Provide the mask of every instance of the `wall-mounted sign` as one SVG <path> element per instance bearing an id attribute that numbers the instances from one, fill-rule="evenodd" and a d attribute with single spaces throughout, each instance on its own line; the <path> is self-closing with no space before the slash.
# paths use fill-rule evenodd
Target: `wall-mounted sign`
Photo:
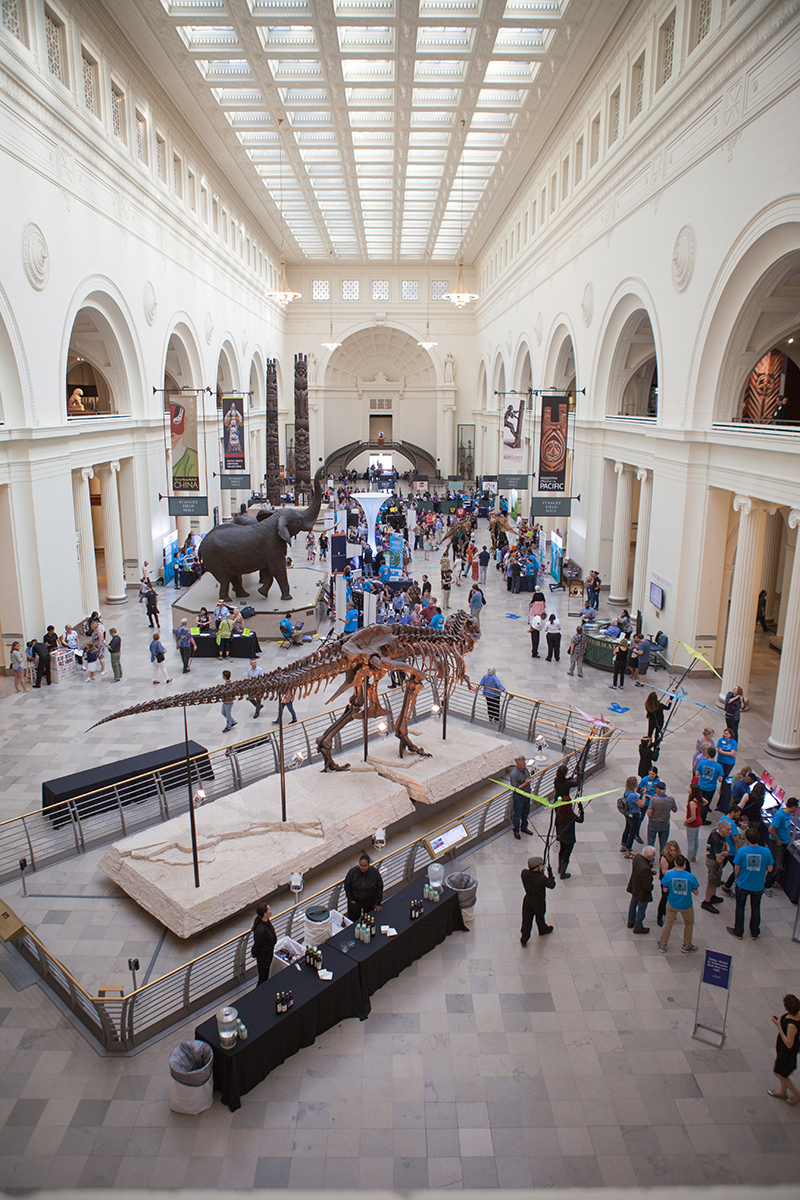
<path id="1" fill-rule="evenodd" d="M 251 486 L 251 477 L 249 473 L 237 474 L 226 474 L 224 473 L 220 475 L 220 486 L 222 490 L 249 490 Z"/>
<path id="2" fill-rule="evenodd" d="M 208 498 L 196 496 L 180 496 L 168 497 L 168 510 L 170 516 L 208 516 Z"/>
<path id="3" fill-rule="evenodd" d="M 500 474 L 498 477 L 498 488 L 508 490 L 517 490 L 519 491 L 528 489 L 528 476 L 525 474 Z"/>
<path id="4" fill-rule="evenodd" d="M 532 514 L 534 518 L 541 517 L 569 517 L 571 513 L 571 497 L 543 496 L 534 494 L 532 502 Z"/>

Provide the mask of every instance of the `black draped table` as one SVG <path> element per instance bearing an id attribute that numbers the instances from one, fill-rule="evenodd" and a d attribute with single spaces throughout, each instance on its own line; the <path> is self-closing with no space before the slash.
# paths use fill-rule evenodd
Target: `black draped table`
<path id="1" fill-rule="evenodd" d="M 214 1052 L 214 1088 L 221 1092 L 221 1099 L 233 1112 L 241 1106 L 241 1096 L 256 1086 L 275 1068 L 300 1049 L 313 1044 L 317 1036 L 349 1017 L 367 1018 L 369 1011 L 369 1001 L 363 985 L 358 961 L 324 944 L 322 948 L 323 967 L 333 972 L 333 980 L 319 980 L 318 973 L 303 962 L 286 968 L 234 1002 L 240 1018 L 247 1028 L 248 1038 L 228 1050 L 220 1046 L 215 1016 L 196 1028 L 195 1037 L 211 1045 Z M 276 1014 L 276 993 L 293 991 L 294 1005 L 287 1013 Z"/>
<path id="2" fill-rule="evenodd" d="M 158 787 L 153 773 L 158 771 L 165 791 L 186 783 L 186 744 L 175 744 L 42 783 L 42 806 L 55 826 L 69 822 L 73 807 L 82 818 L 116 807 L 119 801 L 124 805 L 140 801 L 158 793 Z M 193 767 L 203 779 L 213 779 L 213 771 L 206 747 L 192 740 L 188 745 Z"/>
<path id="3" fill-rule="evenodd" d="M 324 968 L 332 970 L 334 979 L 324 982 L 303 962 L 276 973 L 268 981 L 234 1002 L 240 1018 L 248 1029 L 248 1039 L 227 1051 L 220 1046 L 215 1016 L 196 1028 L 195 1037 L 212 1045 L 214 1052 L 214 1086 L 232 1112 L 240 1107 L 240 1096 L 255 1087 L 269 1072 L 303 1047 L 313 1044 L 316 1037 L 347 1017 L 366 1019 L 369 1013 L 369 996 L 457 930 L 466 931 L 457 894 L 445 886 L 440 902 L 423 900 L 424 879 L 420 879 L 386 901 L 381 911 L 374 913 L 377 931 L 385 923 L 398 931 L 394 938 L 379 934 L 368 944 L 354 940 L 354 926 L 348 926 L 321 946 Z M 295 1006 L 286 1014 L 275 1014 L 276 992 L 293 990 Z M 410 915 L 410 900 L 422 900 L 423 914 L 412 921 Z"/>
<path id="4" fill-rule="evenodd" d="M 231 639 L 231 658 L 251 659 L 257 657 L 261 652 L 259 641 L 255 633 L 251 632 L 248 636 L 236 635 Z M 216 634 L 192 634 L 197 647 L 194 656 L 199 657 L 217 657 L 220 651 L 216 641 Z"/>
<path id="5" fill-rule="evenodd" d="M 366 993 L 371 995 L 391 979 L 396 977 L 409 965 L 426 954 L 456 930 L 467 931 L 457 894 L 445 886 L 439 902 L 425 900 L 422 895 L 426 880 L 421 878 L 384 902 L 381 912 L 373 912 L 377 934 L 368 944 L 354 939 L 354 926 L 347 926 L 325 944 L 339 950 L 343 949 L 360 964 Z M 411 900 L 421 900 L 423 905 L 423 915 L 412 920 L 410 914 Z M 388 925 L 397 930 L 397 937 L 387 937 L 379 932 L 382 925 Z"/>

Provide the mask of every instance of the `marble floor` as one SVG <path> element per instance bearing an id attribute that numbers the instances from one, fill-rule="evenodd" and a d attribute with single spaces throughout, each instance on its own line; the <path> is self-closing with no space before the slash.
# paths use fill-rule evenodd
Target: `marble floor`
<path id="1" fill-rule="evenodd" d="M 620 821 L 611 795 L 590 804 L 571 863 L 572 878 L 559 884 L 548 900 L 554 935 L 519 946 L 520 870 L 538 838 L 519 843 L 506 833 L 469 856 L 465 863 L 480 881 L 472 931 L 455 935 L 376 994 L 368 1022 L 344 1022 L 277 1069 L 233 1115 L 218 1102 L 198 1118 L 170 1112 L 167 1054 L 203 1017 L 124 1059 L 100 1055 L 34 980 L 16 970 L 14 950 L 0 947 L 0 1187 L 9 1188 L 471 1188 L 797 1184 L 800 1174 L 800 1111 L 771 1098 L 774 1031 L 769 1019 L 787 990 L 798 990 L 798 946 L 789 940 L 795 910 L 779 890 L 764 902 L 761 940 L 736 942 L 725 932 L 726 918 L 697 911 L 696 944 L 733 953 L 733 980 L 724 1047 L 719 1050 L 691 1038 L 703 955 L 659 954 L 653 936 L 633 938 L 625 926 L 627 870 L 618 850 Z M 1 680 L 0 820 L 38 807 L 42 779 L 139 751 L 157 741 L 178 740 L 180 714 L 155 714 L 85 732 L 100 715 L 151 696 L 147 619 L 134 594 L 129 604 L 103 614 L 123 634 L 123 683 L 77 681 L 15 696 L 11 679 Z M 608 677 L 587 667 L 583 679 L 566 677 L 566 665 L 530 659 L 525 596 L 511 597 L 492 569 L 482 623 L 484 635 L 469 666 L 473 678 L 494 666 L 507 688 L 599 714 L 614 700 L 629 711 L 614 716 L 622 735 L 595 790 L 618 787 L 636 766 L 636 746 L 644 724 L 641 688 L 610 693 Z M 758 631 L 749 709 L 742 720 L 740 761 L 773 770 L 790 793 L 798 791 L 798 766 L 765 755 L 778 658 Z M 46 940 L 58 954 L 60 932 L 102 943 L 116 899 L 93 900 L 90 865 L 80 860 L 28 877 L 31 891 L 63 893 L 74 868 L 74 915 L 52 923 Z M 706 722 L 721 732 L 720 717 L 684 701 L 672 724 L 658 766 L 679 801 L 685 791 L 693 740 Z M 224 742 L 217 710 L 193 709 L 193 735 L 212 748 Z M 205 659 L 169 687 L 201 686 L 218 678 L 220 663 Z M 714 706 L 715 681 L 700 678 L 687 689 L 692 700 Z M 18 885 L 6 885 L 2 899 L 14 909 L 22 900 Z M 286 653 L 267 645 L 262 665 L 285 661 Z M 319 697 L 298 704 L 299 716 L 320 710 Z M 568 630 L 565 596 L 551 597 Z M 171 629 L 166 598 L 161 604 L 164 633 Z"/>

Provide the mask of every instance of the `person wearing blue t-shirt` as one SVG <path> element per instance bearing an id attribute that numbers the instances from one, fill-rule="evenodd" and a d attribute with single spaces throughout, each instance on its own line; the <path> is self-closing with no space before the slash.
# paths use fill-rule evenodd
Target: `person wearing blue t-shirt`
<path id="1" fill-rule="evenodd" d="M 775 863 L 774 882 L 779 882 L 785 856 L 788 850 L 791 834 L 792 819 L 798 815 L 798 799 L 790 796 L 772 816 L 769 829 L 770 847 Z"/>
<path id="2" fill-rule="evenodd" d="M 356 632 L 358 628 L 358 623 L 359 615 L 358 610 L 354 608 L 350 608 L 347 612 L 345 621 L 344 630 L 345 633 L 349 633 Z"/>
<path id="3" fill-rule="evenodd" d="M 627 779 L 623 800 L 626 806 L 625 821 L 625 827 L 620 848 L 627 858 L 634 858 L 632 849 L 635 840 L 642 841 L 638 837 L 640 825 L 644 815 L 644 800 L 637 791 L 637 781 L 634 775 Z"/>
<path id="4" fill-rule="evenodd" d="M 699 889 L 699 881 L 689 869 L 689 863 L 683 855 L 677 855 L 673 868 L 664 874 L 661 881 L 662 885 L 668 891 L 664 927 L 658 943 L 660 951 L 666 953 L 671 930 L 678 914 L 682 917 L 684 930 L 682 953 L 694 952 L 698 948 L 691 942 L 694 922 L 693 903 L 693 893 Z"/>
<path id="5" fill-rule="evenodd" d="M 737 742 L 730 729 L 726 728 L 723 735 L 717 742 L 717 761 L 722 768 L 724 773 L 720 786 L 720 793 L 716 807 L 717 811 L 727 814 L 730 807 L 732 780 L 735 764 L 737 748 Z"/>
<path id="6" fill-rule="evenodd" d="M 767 871 L 774 863 L 773 855 L 768 848 L 758 845 L 758 831 L 749 827 L 746 834 L 746 844 L 737 850 L 734 860 L 736 881 L 735 892 L 736 905 L 734 925 L 726 930 L 740 940 L 743 938 L 745 913 L 748 897 L 750 901 L 750 933 L 753 940 L 757 939 L 760 932 L 760 909 Z"/>
<path id="7" fill-rule="evenodd" d="M 656 785 L 661 782 L 659 778 L 657 768 L 651 767 L 646 775 L 641 777 L 638 790 L 642 796 L 649 799 L 655 795 Z"/>
<path id="8" fill-rule="evenodd" d="M 430 622 L 429 628 L 433 629 L 442 629 L 444 626 L 444 618 L 440 608 L 437 607 L 435 613 Z"/>
<path id="9" fill-rule="evenodd" d="M 716 760 L 716 749 L 712 746 L 706 750 L 707 757 L 699 762 L 697 767 L 698 783 L 703 798 L 702 807 L 702 819 L 704 826 L 712 823 L 706 818 L 715 794 L 718 781 L 726 775 L 723 768 Z"/>

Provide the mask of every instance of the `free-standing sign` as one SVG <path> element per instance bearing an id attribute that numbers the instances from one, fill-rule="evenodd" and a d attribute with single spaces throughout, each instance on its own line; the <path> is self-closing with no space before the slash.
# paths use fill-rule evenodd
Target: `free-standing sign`
<path id="1" fill-rule="evenodd" d="M 732 972 L 732 955 L 723 952 L 706 949 L 702 973 L 698 986 L 698 993 L 693 1034 L 693 1038 L 720 1048 L 724 1042 Z M 725 1003 L 721 1027 L 705 1023 L 700 1020 L 700 1007 L 703 985 L 725 990 Z M 698 1034 L 698 1030 L 716 1035 L 720 1041 L 713 1041 Z"/>
<path id="2" fill-rule="evenodd" d="M 565 395 L 542 395 L 541 400 L 541 412 L 538 487 L 539 492 L 555 492 L 564 493 L 566 489 L 566 469 L 568 434 L 569 397 Z"/>
<path id="3" fill-rule="evenodd" d="M 389 573 L 391 579 L 397 579 L 401 578 L 403 569 L 403 546 L 404 540 L 401 534 L 397 533 L 391 533 L 389 540 Z"/>
<path id="4" fill-rule="evenodd" d="M 243 395 L 222 395 L 223 417 L 223 442 L 225 471 L 244 472 L 246 468 L 245 459 L 245 432 L 243 400 Z"/>

